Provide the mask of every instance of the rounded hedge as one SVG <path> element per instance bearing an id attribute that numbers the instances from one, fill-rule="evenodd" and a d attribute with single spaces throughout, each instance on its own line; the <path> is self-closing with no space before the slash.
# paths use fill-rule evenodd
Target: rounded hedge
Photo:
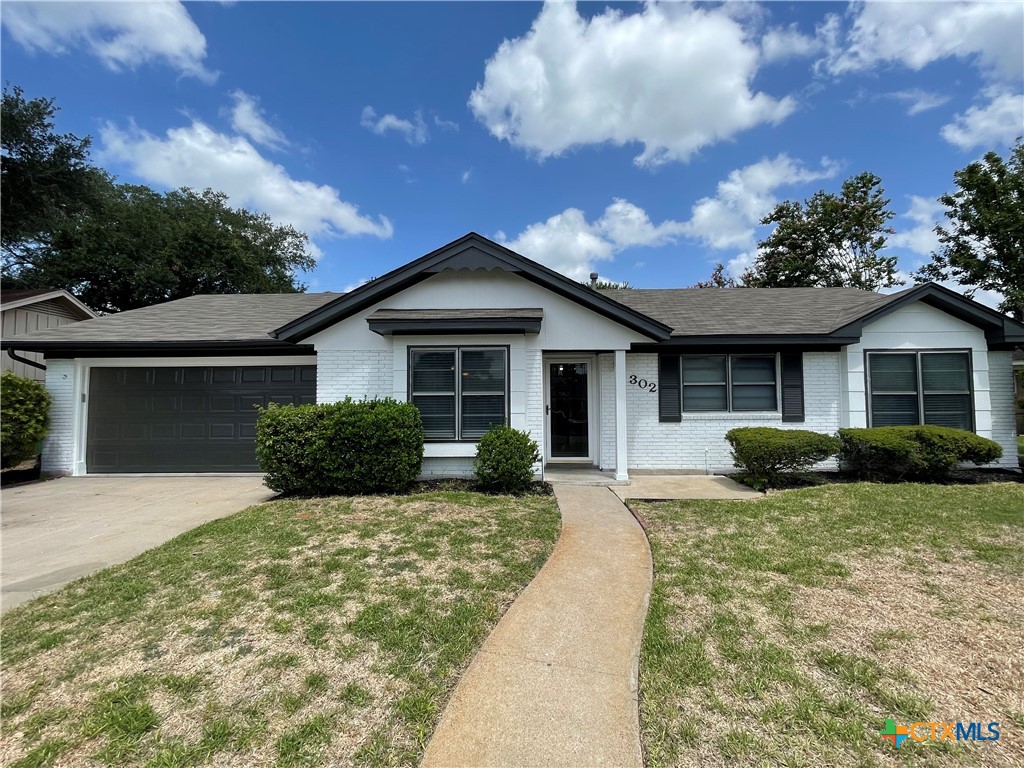
<path id="1" fill-rule="evenodd" d="M 40 382 L 18 376 L 7 370 L 0 378 L 0 447 L 3 468 L 11 467 L 38 455 L 41 443 L 49 431 L 50 394 Z"/>
<path id="2" fill-rule="evenodd" d="M 505 425 L 497 425 L 488 430 L 479 441 L 474 467 L 474 473 L 482 489 L 505 493 L 517 494 L 523 492 L 528 488 L 534 477 L 534 465 L 541 459 L 537 444 L 524 432 Z"/>
<path id="3" fill-rule="evenodd" d="M 864 479 L 897 481 L 903 479 L 944 480 L 959 464 L 968 463 L 979 465 L 994 462 L 1002 456 L 1002 448 L 998 443 L 964 430 L 937 426 L 923 425 L 841 429 L 838 434 L 841 442 L 840 460 L 844 469 Z"/>
<path id="4" fill-rule="evenodd" d="M 731 430 L 725 435 L 732 448 L 733 462 L 756 488 L 775 487 L 783 483 L 785 473 L 804 472 L 815 464 L 837 454 L 840 447 L 839 441 L 833 436 L 805 430 L 771 428 L 767 427 L 744 427 Z"/>
<path id="5" fill-rule="evenodd" d="M 344 402 L 328 404 L 271 406 L 261 411 L 257 424 L 256 453 L 267 487 L 284 493 L 302 495 L 352 495 L 401 492 L 420 475 L 423 455 L 424 433 L 420 413 L 414 405 L 387 399 L 357 402 L 347 398 Z"/>

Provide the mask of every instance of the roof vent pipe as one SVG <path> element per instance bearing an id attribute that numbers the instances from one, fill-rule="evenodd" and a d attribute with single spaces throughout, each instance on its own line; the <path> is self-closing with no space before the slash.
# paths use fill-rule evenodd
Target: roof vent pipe
<path id="1" fill-rule="evenodd" d="M 596 289 L 599 275 L 597 272 L 591 272 L 589 278 L 590 276 L 590 287 Z"/>

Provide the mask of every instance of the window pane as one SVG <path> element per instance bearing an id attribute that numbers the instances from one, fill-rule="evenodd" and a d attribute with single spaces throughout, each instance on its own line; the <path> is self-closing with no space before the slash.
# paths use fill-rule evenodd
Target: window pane
<path id="1" fill-rule="evenodd" d="M 872 392 L 917 392 L 916 355 L 912 354 L 870 354 L 869 359 Z"/>
<path id="2" fill-rule="evenodd" d="M 875 394 L 871 398 L 872 410 L 872 427 L 919 424 L 918 407 L 918 399 L 916 395 L 897 395 Z"/>
<path id="3" fill-rule="evenodd" d="M 707 357 L 682 357 L 682 377 L 683 383 L 726 383 L 726 356 L 709 356 Z"/>
<path id="4" fill-rule="evenodd" d="M 462 392 L 505 392 L 505 351 L 500 349 L 479 350 L 463 349 L 461 355 Z"/>
<path id="5" fill-rule="evenodd" d="M 969 358 L 967 354 L 961 353 L 930 353 L 921 355 L 922 380 L 924 392 L 937 391 L 970 392 L 969 374 Z"/>
<path id="6" fill-rule="evenodd" d="M 776 388 L 774 384 L 768 385 L 742 385 L 733 387 L 732 396 L 732 406 L 734 411 L 768 410 L 772 411 L 777 410 L 776 393 Z"/>
<path id="7" fill-rule="evenodd" d="M 413 397 L 412 401 L 420 411 L 424 426 L 425 438 L 430 439 L 455 439 L 455 398 L 452 394 L 447 396 L 427 395 L 419 395 Z"/>
<path id="8" fill-rule="evenodd" d="M 774 355 L 764 357 L 732 357 L 732 382 L 737 383 L 757 383 L 774 384 L 776 368 Z"/>
<path id="9" fill-rule="evenodd" d="M 718 386 L 683 386 L 683 411 L 727 411 L 726 390 L 725 384 Z"/>
<path id="10" fill-rule="evenodd" d="M 924 395 L 925 424 L 950 427 L 971 431 L 972 427 L 970 395 Z"/>
<path id="11" fill-rule="evenodd" d="M 455 392 L 455 350 L 412 350 L 412 384 L 413 392 Z"/>
<path id="12" fill-rule="evenodd" d="M 463 395 L 462 400 L 462 439 L 473 439 L 481 437 L 490 427 L 505 422 L 505 395 Z"/>

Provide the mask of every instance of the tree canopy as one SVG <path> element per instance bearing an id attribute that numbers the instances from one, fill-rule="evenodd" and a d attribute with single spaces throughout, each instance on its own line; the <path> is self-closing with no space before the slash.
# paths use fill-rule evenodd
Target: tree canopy
<path id="1" fill-rule="evenodd" d="M 953 174 L 957 191 L 943 195 L 938 199 L 946 208 L 947 226 L 936 226 L 940 249 L 932 254 L 932 261 L 919 270 L 915 277 L 926 280 L 954 280 L 967 286 L 968 296 L 977 288 L 1001 292 L 1004 298 L 999 308 L 1019 320 L 1024 320 L 1024 145 L 1019 137 L 1005 160 L 995 151 L 987 152 L 983 159 L 969 164 Z"/>
<path id="2" fill-rule="evenodd" d="M 881 185 L 881 178 L 866 171 L 844 181 L 839 195 L 821 190 L 804 202 L 788 201 L 779 204 L 760 224 L 777 226 L 759 245 L 754 265 L 741 277 L 743 285 L 755 287 L 790 287 L 799 286 L 854 287 L 872 291 L 901 284 L 897 274 L 897 257 L 882 255 L 887 235 L 895 233 L 888 222 L 894 217 Z"/>
<path id="3" fill-rule="evenodd" d="M 112 181 L 105 172 L 88 164 L 90 139 L 56 133 L 53 119 L 58 110 L 52 99 L 26 99 L 21 88 L 15 86 L 9 91 L 4 88 L 0 113 L 2 120 L 0 166 L 0 237 L 5 269 L 10 263 L 15 269 L 28 254 L 49 242 L 51 233 L 58 227 L 90 213 Z"/>
<path id="4" fill-rule="evenodd" d="M 306 287 L 296 281 L 295 271 L 311 269 L 315 263 L 309 253 L 307 236 L 290 226 L 274 224 L 267 215 L 229 206 L 227 195 L 209 189 L 199 192 L 186 188 L 163 193 L 141 185 L 117 184 L 109 174 L 89 164 L 89 139 L 56 134 L 52 120 L 57 109 L 51 99 L 26 100 L 19 87 L 3 94 L 3 215 L 0 221 L 3 246 L 3 284 L 29 288 L 65 288 L 99 311 L 111 313 L 202 293 L 258 293 L 303 291 Z"/>
<path id="5" fill-rule="evenodd" d="M 719 261 L 715 266 L 709 279 L 698 281 L 691 286 L 693 288 L 729 288 L 740 287 L 742 283 L 730 275 L 725 272 L 726 266 Z"/>

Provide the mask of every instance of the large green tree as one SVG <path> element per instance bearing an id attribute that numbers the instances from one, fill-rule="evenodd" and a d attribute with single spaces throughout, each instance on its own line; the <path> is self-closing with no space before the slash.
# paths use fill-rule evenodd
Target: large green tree
<path id="1" fill-rule="evenodd" d="M 163 194 L 144 186 L 119 185 L 112 187 L 94 215 L 82 218 L 54 231 L 50 242 L 18 275 L 23 284 L 65 287 L 100 312 L 117 312 L 198 294 L 297 292 L 306 288 L 295 281 L 294 271 L 315 266 L 307 251 L 307 237 L 290 226 L 275 225 L 268 216 L 230 207 L 224 194 L 210 190 L 200 193 L 186 188 Z"/>
<path id="2" fill-rule="evenodd" d="M 4 284 L 30 288 L 65 288 L 96 309 L 110 313 L 203 293 L 258 293 L 303 291 L 306 287 L 296 281 L 295 272 L 313 268 L 306 235 L 289 226 L 275 225 L 267 215 L 229 206 L 226 195 L 209 189 L 201 193 L 186 188 L 162 194 L 145 186 L 116 184 L 111 175 L 89 163 L 89 139 L 56 133 L 53 121 L 57 108 L 51 99 L 27 100 L 19 87 L 3 93 L 2 129 L 3 207 L 0 220 L 3 248 L 2 275 Z"/>
<path id="3" fill-rule="evenodd" d="M 55 228 L 92 212 L 112 182 L 107 174 L 89 163 L 90 138 L 80 138 L 70 133 L 60 134 L 55 131 L 54 116 L 58 110 L 52 99 L 26 99 L 20 87 L 3 90 L 0 112 L 0 213 L 0 238 L 4 267 L 16 270 L 42 245 L 47 245 Z"/>
<path id="4" fill-rule="evenodd" d="M 799 286 L 854 287 L 872 291 L 901 284 L 897 274 L 897 257 L 882 254 L 887 236 L 895 232 L 888 223 L 895 215 L 888 207 L 890 201 L 885 198 L 880 178 L 867 171 L 843 181 L 840 195 L 820 191 L 804 202 L 788 201 L 779 204 L 761 223 L 776 227 L 759 245 L 754 265 L 743 275 L 742 284 L 754 287 L 788 287 Z"/>
<path id="5" fill-rule="evenodd" d="M 970 287 L 969 294 L 976 288 L 997 291 L 1005 297 L 999 308 L 1019 320 L 1024 320 L 1024 145 L 1018 137 L 1006 160 L 994 151 L 987 152 L 982 160 L 971 163 L 953 174 L 957 190 L 938 199 L 946 208 L 947 226 L 936 226 L 940 249 L 932 254 L 932 260 L 914 276 L 928 280 L 954 280 Z"/>

